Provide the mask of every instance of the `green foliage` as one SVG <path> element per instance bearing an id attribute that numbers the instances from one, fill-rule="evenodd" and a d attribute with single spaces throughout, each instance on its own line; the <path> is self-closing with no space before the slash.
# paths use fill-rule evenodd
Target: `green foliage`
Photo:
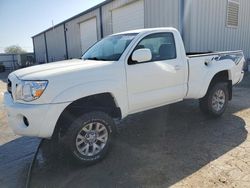
<path id="1" fill-rule="evenodd" d="M 17 45 L 12 45 L 8 47 L 6 47 L 4 51 L 5 51 L 5 53 L 15 54 L 19 54 L 26 53 L 26 51 L 19 46 Z"/>

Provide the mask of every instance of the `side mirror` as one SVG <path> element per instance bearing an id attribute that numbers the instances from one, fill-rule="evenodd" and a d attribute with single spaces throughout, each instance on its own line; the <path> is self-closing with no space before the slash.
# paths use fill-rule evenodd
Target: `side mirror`
<path id="1" fill-rule="evenodd" d="M 143 49 L 139 49 L 133 52 L 132 56 L 132 60 L 139 63 L 146 62 L 150 61 L 152 58 L 152 54 L 150 49 L 145 48 Z"/>

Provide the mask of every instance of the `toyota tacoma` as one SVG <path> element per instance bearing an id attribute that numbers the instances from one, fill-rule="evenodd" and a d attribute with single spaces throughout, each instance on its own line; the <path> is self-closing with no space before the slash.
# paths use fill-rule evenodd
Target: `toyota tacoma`
<path id="1" fill-rule="evenodd" d="M 47 138 L 56 137 L 66 147 L 66 151 L 71 154 L 72 158 L 83 164 L 92 164 L 103 158 L 107 153 L 119 121 L 132 114 L 181 101 L 185 99 L 198 99 L 201 111 L 213 117 L 220 117 L 226 109 L 228 103 L 232 98 L 232 87 L 243 80 L 243 66 L 245 62 L 243 51 L 195 53 L 186 54 L 180 33 L 175 28 L 150 28 L 125 32 L 109 36 L 96 43 L 84 53 L 81 59 L 75 59 L 40 65 L 22 69 L 12 72 L 8 77 L 8 90 L 3 97 L 8 114 L 9 124 L 16 134 L 20 135 Z"/>

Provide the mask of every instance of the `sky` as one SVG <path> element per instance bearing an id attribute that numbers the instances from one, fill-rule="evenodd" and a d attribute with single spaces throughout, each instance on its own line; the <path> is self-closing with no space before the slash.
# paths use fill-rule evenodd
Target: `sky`
<path id="1" fill-rule="evenodd" d="M 12 45 L 19 45 L 24 49 L 29 52 L 33 52 L 33 46 L 31 37 L 52 26 L 52 20 L 54 25 L 59 23 L 100 3 L 105 0 L 0 0 L 0 53 L 3 53 L 6 47 Z"/>

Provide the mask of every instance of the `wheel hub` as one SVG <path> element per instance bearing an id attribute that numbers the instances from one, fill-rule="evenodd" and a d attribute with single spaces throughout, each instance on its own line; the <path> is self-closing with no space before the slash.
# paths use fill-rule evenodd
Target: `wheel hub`
<path id="1" fill-rule="evenodd" d="M 221 90 L 217 90 L 214 94 L 212 98 L 212 106 L 214 110 L 219 111 L 223 108 L 226 100 L 226 97 L 224 91 L 220 89 Z"/>
<path id="2" fill-rule="evenodd" d="M 83 126 L 81 130 L 78 133 L 76 137 L 76 147 L 77 149 L 82 155 L 87 156 L 93 156 L 99 153 L 105 146 L 108 140 L 108 131 L 104 124 L 97 122 L 93 122 Z"/>
<path id="3" fill-rule="evenodd" d="M 90 131 L 86 133 L 85 137 L 87 142 L 92 145 L 92 144 L 96 142 L 98 134 L 96 131 Z"/>

